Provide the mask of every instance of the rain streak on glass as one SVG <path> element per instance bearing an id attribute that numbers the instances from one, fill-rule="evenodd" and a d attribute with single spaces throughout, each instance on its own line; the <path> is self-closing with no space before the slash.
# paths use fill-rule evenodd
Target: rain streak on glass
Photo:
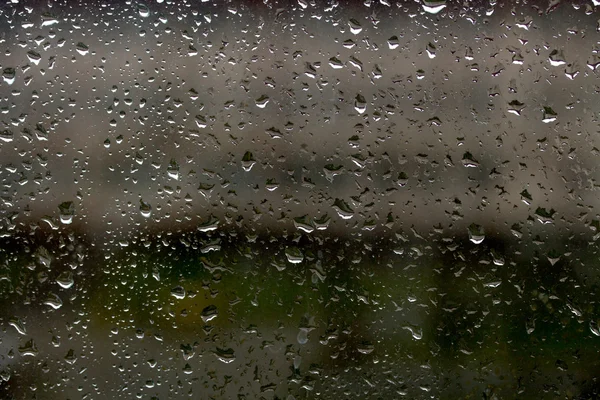
<path id="1" fill-rule="evenodd" d="M 600 1 L 390 1 L 213 1 L 33 2 L 10 0 L 0 6 L 0 304 L 0 399 L 400 399 L 599 399 L 600 295 L 600 199 L 598 77 L 600 70 Z"/>

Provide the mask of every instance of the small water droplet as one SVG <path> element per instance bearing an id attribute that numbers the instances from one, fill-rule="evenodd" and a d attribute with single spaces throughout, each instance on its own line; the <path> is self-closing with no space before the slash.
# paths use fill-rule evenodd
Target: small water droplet
<path id="1" fill-rule="evenodd" d="M 269 102 L 270 100 L 270 98 L 269 97 L 265 95 L 262 95 L 254 101 L 257 107 L 261 108 L 265 108 Z"/>
<path id="2" fill-rule="evenodd" d="M 331 220 L 331 218 L 326 214 L 319 218 L 314 218 L 313 221 L 314 225 L 317 230 L 326 230 L 328 227 Z"/>
<path id="3" fill-rule="evenodd" d="M 365 342 L 367 341 L 360 343 L 357 348 L 357 351 L 362 354 L 366 354 L 365 355 L 372 353 L 374 351 L 375 347 L 371 342 Z"/>
<path id="4" fill-rule="evenodd" d="M 351 219 L 354 215 L 354 211 L 344 200 L 340 199 L 335 199 L 333 206 L 332 206 L 341 218 L 346 219 Z"/>
<path id="5" fill-rule="evenodd" d="M 206 323 L 214 319 L 218 316 L 218 310 L 216 306 L 214 305 L 209 305 L 202 310 L 201 315 L 202 320 Z"/>
<path id="6" fill-rule="evenodd" d="M 298 229 L 303 231 L 307 233 L 310 233 L 314 231 L 314 227 L 313 227 L 308 219 L 307 215 L 303 215 L 305 216 L 294 218 L 294 226 Z"/>
<path id="7" fill-rule="evenodd" d="M 553 66 L 560 66 L 566 64 L 565 58 L 563 52 L 555 49 L 550 53 L 549 58 L 550 64 Z"/>
<path id="8" fill-rule="evenodd" d="M 152 208 L 150 204 L 140 199 L 140 208 L 139 206 L 140 214 L 145 218 L 150 218 L 152 214 Z"/>
<path id="9" fill-rule="evenodd" d="M 360 114 L 362 114 L 366 111 L 367 105 L 366 100 L 361 94 L 357 94 L 356 99 L 355 97 L 354 107 L 356 111 Z"/>
<path id="10" fill-rule="evenodd" d="M 464 167 L 471 168 L 475 168 L 479 167 L 479 163 L 473 156 L 470 152 L 465 152 L 463 156 L 462 162 Z"/>
<path id="11" fill-rule="evenodd" d="M 53 293 L 49 293 L 43 303 L 45 305 L 47 305 L 51 307 L 56 310 L 62 307 L 63 303 L 59 296 Z"/>
<path id="12" fill-rule="evenodd" d="M 8 85 L 12 85 L 14 83 L 16 75 L 15 69 L 10 67 L 8 67 L 3 70 L 3 74 L 2 75 L 3 79 Z"/>
<path id="13" fill-rule="evenodd" d="M 399 48 L 399 41 L 398 37 L 394 35 L 387 40 L 387 42 L 389 49 L 396 49 L 398 46 Z"/>
<path id="14" fill-rule="evenodd" d="M 595 320 L 591 320 L 589 324 L 590 331 L 596 336 L 600 337 L 600 329 L 597 321 Z"/>
<path id="15" fill-rule="evenodd" d="M 138 12 L 141 17 L 145 18 L 149 17 L 150 13 L 150 10 L 148 6 L 142 3 L 139 3 L 138 6 Z"/>
<path id="16" fill-rule="evenodd" d="M 205 128 L 206 128 L 207 124 L 206 118 L 204 116 L 200 115 L 196 115 L 195 118 L 195 122 L 198 127 L 202 129 Z"/>
<path id="17" fill-rule="evenodd" d="M 525 107 L 525 104 L 517 100 L 512 100 L 512 101 L 508 103 L 508 112 L 514 114 L 518 116 L 520 116 L 522 111 Z"/>
<path id="18" fill-rule="evenodd" d="M 485 238 L 485 234 L 483 226 L 472 223 L 468 228 L 468 233 L 470 241 L 476 244 L 479 244 L 483 242 Z"/>
<path id="19" fill-rule="evenodd" d="M 8 130 L 3 130 L 5 131 L 0 132 L 0 141 L 5 142 L 12 142 L 14 138 L 14 135 L 12 131 Z"/>
<path id="20" fill-rule="evenodd" d="M 253 154 L 251 152 L 247 151 L 244 155 L 242 159 L 242 167 L 244 171 L 249 172 L 256 163 L 256 159 L 255 161 Z"/>
<path id="21" fill-rule="evenodd" d="M 287 247 L 285 251 L 286 259 L 287 257 L 288 262 L 295 264 L 301 263 L 304 259 L 304 256 L 302 252 L 296 247 Z"/>
<path id="22" fill-rule="evenodd" d="M 41 55 L 37 52 L 33 50 L 30 50 L 27 54 L 29 61 L 36 65 L 38 65 L 41 60 Z"/>
<path id="23" fill-rule="evenodd" d="M 19 334 L 24 335 L 26 335 L 26 329 L 23 322 L 20 318 L 17 317 L 13 317 L 9 319 L 9 325 L 15 328 Z"/>
<path id="24" fill-rule="evenodd" d="M 65 362 L 66 362 L 71 365 L 75 363 L 77 361 L 77 357 L 73 349 L 69 349 L 67 353 L 64 358 Z"/>
<path id="25" fill-rule="evenodd" d="M 235 354 L 233 349 L 229 348 L 225 348 L 225 349 L 217 347 L 215 352 L 214 353 L 217 359 L 222 362 L 226 364 L 232 363 L 236 359 Z"/>
<path id="26" fill-rule="evenodd" d="M 538 207 L 535 212 L 535 216 L 541 224 L 549 224 L 553 223 L 553 216 L 555 212 L 554 208 L 549 211 L 544 208 L 540 207 Z"/>
<path id="27" fill-rule="evenodd" d="M 206 232 L 213 231 L 217 229 L 219 224 L 219 220 L 215 217 L 211 215 L 211 216 L 208 221 L 205 222 L 200 224 L 197 229 L 201 232 Z"/>
<path id="28" fill-rule="evenodd" d="M 19 354 L 22 356 L 30 356 L 35 357 L 39 352 L 39 351 L 33 339 L 29 339 L 24 345 L 18 347 Z"/>
<path id="29" fill-rule="evenodd" d="M 446 7 L 446 1 L 444 0 L 423 0 L 423 2 L 422 7 L 425 12 L 432 14 L 436 14 L 438 13 Z"/>
<path id="30" fill-rule="evenodd" d="M 429 58 L 432 59 L 436 57 L 436 46 L 432 43 L 430 41 L 426 47 L 426 51 Z"/>
<path id="31" fill-rule="evenodd" d="M 331 57 L 329 60 L 329 65 L 334 69 L 339 69 L 343 68 L 344 65 L 343 64 L 337 57 Z"/>
<path id="32" fill-rule="evenodd" d="M 359 22 L 355 19 L 353 18 L 351 19 L 350 19 L 348 23 L 350 28 L 351 33 L 355 35 L 359 34 L 362 30 L 363 29 Z"/>
<path id="33" fill-rule="evenodd" d="M 300 328 L 300 329 L 297 335 L 297 342 L 300 344 L 306 344 L 308 341 L 308 332 L 310 331 L 304 328 Z"/>
<path id="34" fill-rule="evenodd" d="M 73 220 L 74 214 L 74 206 L 73 202 L 69 201 L 60 204 L 58 208 L 59 208 L 60 216 L 60 221 L 64 224 L 71 224 Z"/>
<path id="35" fill-rule="evenodd" d="M 175 159 L 171 159 L 171 160 L 167 168 L 167 173 L 170 179 L 179 180 L 179 166 Z"/>
<path id="36" fill-rule="evenodd" d="M 56 283 L 60 286 L 65 289 L 67 289 L 71 288 L 74 284 L 74 280 L 73 273 L 70 271 L 65 271 L 59 275 L 56 279 Z"/>
<path id="37" fill-rule="evenodd" d="M 87 55 L 89 51 L 89 50 L 88 46 L 81 42 L 78 42 L 76 46 L 76 50 L 79 54 L 83 55 Z"/>
<path id="38" fill-rule="evenodd" d="M 557 117 L 557 113 L 550 107 L 543 106 L 543 115 L 542 122 L 547 123 L 553 122 L 556 121 Z"/>
<path id="39" fill-rule="evenodd" d="M 407 326 L 409 325 L 405 326 L 404 325 L 403 329 L 408 330 L 413 338 L 413 339 L 417 340 L 421 340 L 423 336 L 422 329 L 422 328 L 415 326 Z"/>
<path id="40" fill-rule="evenodd" d="M 172 289 L 170 293 L 171 295 L 172 296 L 179 300 L 184 299 L 186 295 L 186 293 L 185 289 L 181 286 L 176 286 L 176 287 Z"/>

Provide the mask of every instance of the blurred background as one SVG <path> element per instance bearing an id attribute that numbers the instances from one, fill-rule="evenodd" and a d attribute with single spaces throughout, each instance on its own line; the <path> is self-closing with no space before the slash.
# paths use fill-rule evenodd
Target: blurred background
<path id="1" fill-rule="evenodd" d="M 0 397 L 24 399 L 184 398 L 295 399 L 306 398 L 597 398 L 599 389 L 598 239 L 597 159 L 600 155 L 598 120 L 599 15 L 594 1 L 367 1 L 363 2 L 256 1 L 50 2 L 13 0 L 0 6 L 0 161 L 0 237 Z"/>

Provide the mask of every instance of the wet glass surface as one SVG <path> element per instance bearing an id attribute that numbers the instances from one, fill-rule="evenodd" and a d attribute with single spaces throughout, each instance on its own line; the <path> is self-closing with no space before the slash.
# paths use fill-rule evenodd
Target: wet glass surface
<path id="1" fill-rule="evenodd" d="M 55 3 L 12 0 L 0 6 L 0 244 L 0 397 L 8 399 L 300 399 L 383 398 L 586 399 L 599 397 L 600 335 L 598 246 L 600 201 L 595 186 L 600 145 L 598 121 L 599 15 L 596 1 L 365 2 L 186 1 Z"/>

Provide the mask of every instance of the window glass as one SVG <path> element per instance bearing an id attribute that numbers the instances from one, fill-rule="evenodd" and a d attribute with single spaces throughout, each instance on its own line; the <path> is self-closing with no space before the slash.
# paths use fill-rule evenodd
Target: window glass
<path id="1" fill-rule="evenodd" d="M 600 153 L 598 96 L 600 55 L 598 1 L 306 1 L 124 1 L 54 2 L 11 0 L 0 6 L 0 393 L 2 399 L 246 399 L 595 398 L 600 396 L 600 335 L 598 245 L 600 221 L 596 183 Z"/>

